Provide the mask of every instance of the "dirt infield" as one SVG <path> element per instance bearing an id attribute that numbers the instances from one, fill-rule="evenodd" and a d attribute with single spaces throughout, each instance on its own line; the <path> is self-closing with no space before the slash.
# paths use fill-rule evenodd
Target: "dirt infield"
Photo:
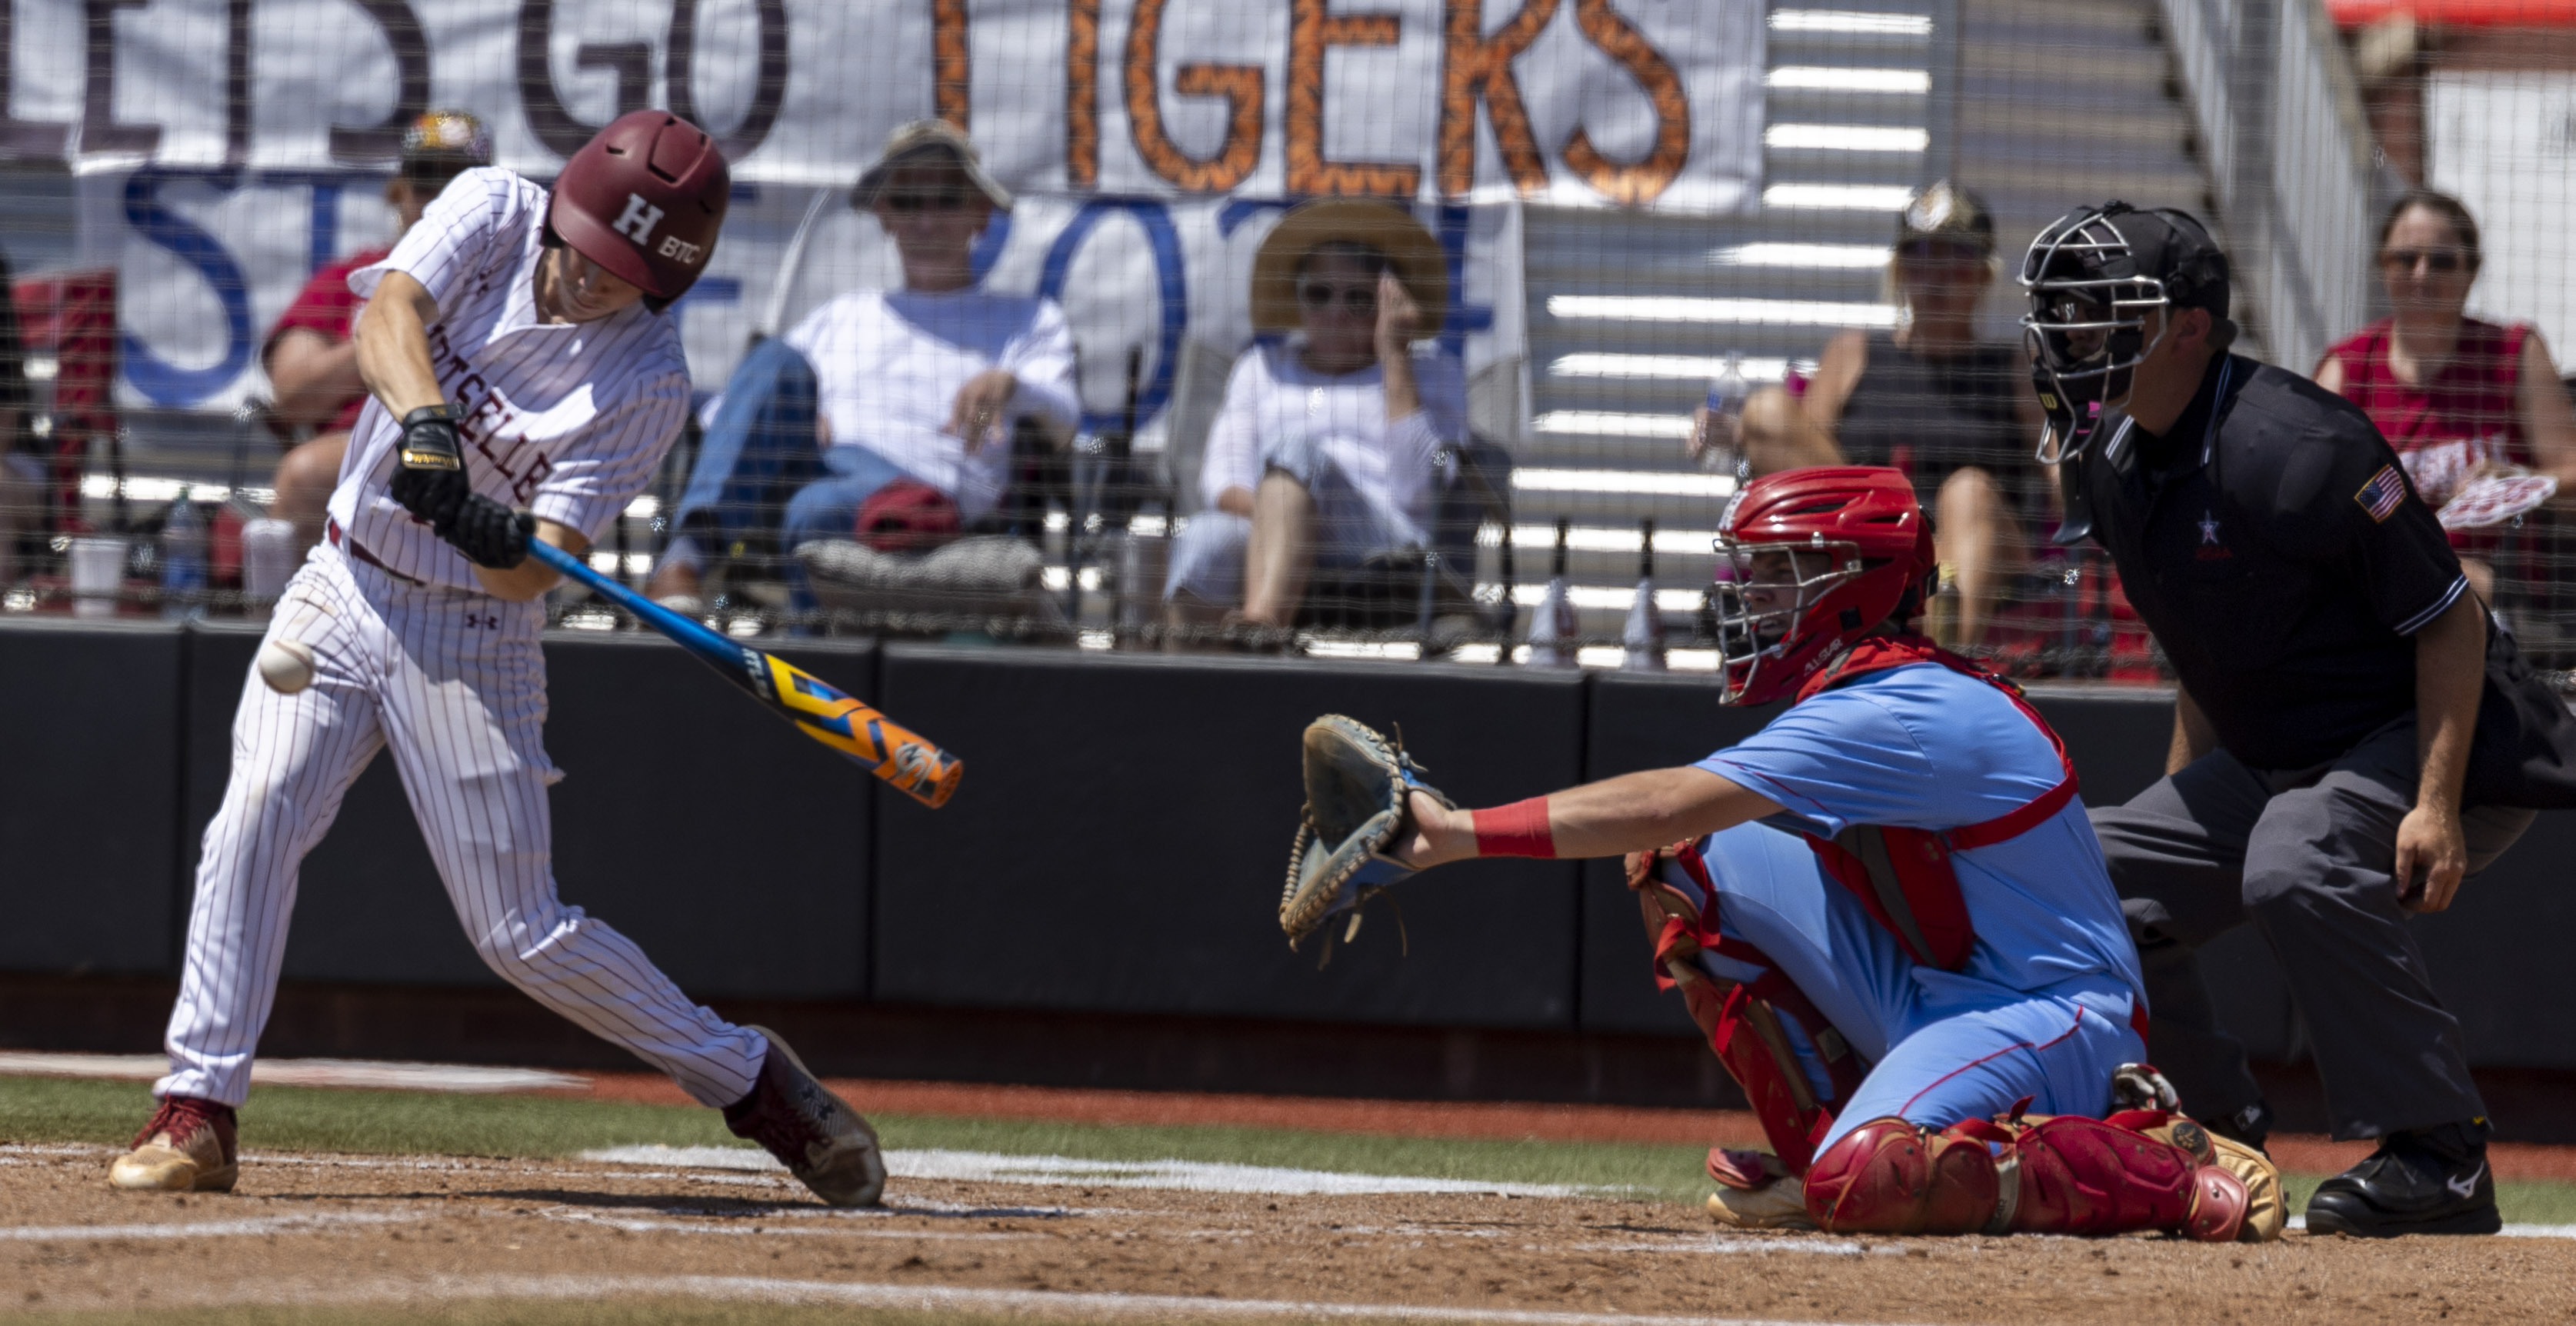
<path id="1" fill-rule="evenodd" d="M 2563 1321 L 2576 1311 L 2576 1242 L 2558 1238 L 2359 1241 L 2297 1236 L 2267 1247 L 2196 1245 L 2162 1238 L 1906 1240 L 1722 1235 L 1689 1208 L 1635 1201 L 1455 1193 L 1306 1196 L 898 1179 L 882 1212 L 832 1212 L 777 1175 L 564 1162 L 255 1154 L 247 1159 L 239 1193 L 182 1197 L 114 1193 L 104 1187 L 105 1148 L 63 1145 L 0 1148 L 0 1313 L 83 1308 L 180 1308 L 199 1303 L 409 1303 L 460 1297 L 603 1297 L 763 1292 L 775 1301 L 922 1301 L 935 1292 L 960 1309 L 1082 1316 L 1200 1316 L 1163 1295 L 1230 1317 L 1534 1312 L 1844 1321 L 2145 1323 L 2230 1321 Z"/>

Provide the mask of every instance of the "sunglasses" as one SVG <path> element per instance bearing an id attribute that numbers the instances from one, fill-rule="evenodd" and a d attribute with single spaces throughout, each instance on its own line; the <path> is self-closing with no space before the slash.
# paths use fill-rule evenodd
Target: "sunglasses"
<path id="1" fill-rule="evenodd" d="M 1319 311 L 1331 308 L 1337 301 L 1345 311 L 1371 313 L 1377 309 L 1377 288 L 1375 284 L 1339 284 L 1323 281 L 1307 281 L 1297 288 L 1301 305 Z"/>
<path id="2" fill-rule="evenodd" d="M 1903 259 L 1915 261 L 1949 261 L 1962 262 L 1983 261 L 1987 256 L 1986 251 L 1975 244 L 1950 240 L 1927 238 L 1918 238 L 1905 241 L 1896 246 L 1896 254 Z"/>
<path id="3" fill-rule="evenodd" d="M 2466 255 L 2456 249 L 2430 249 L 2426 250 L 2392 249 L 2383 252 L 2379 258 L 2380 264 L 2393 272 L 2412 272 L 2420 266 L 2433 273 L 2448 274 L 2462 270 L 2466 265 Z"/>
<path id="4" fill-rule="evenodd" d="M 970 195 L 966 190 L 953 188 L 942 190 L 890 190 L 882 195 L 882 200 L 889 210 L 898 213 L 911 213 L 921 211 L 960 211 L 968 205 Z"/>

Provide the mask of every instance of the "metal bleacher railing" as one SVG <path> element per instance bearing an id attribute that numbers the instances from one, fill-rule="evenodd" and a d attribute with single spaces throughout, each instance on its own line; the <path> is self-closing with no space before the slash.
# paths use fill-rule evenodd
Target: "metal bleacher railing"
<path id="1" fill-rule="evenodd" d="M 1481 335 L 1462 372 L 1464 398 L 1411 529 L 1363 557 L 1319 562 L 1286 629 L 1176 611 L 1164 598 L 1176 535 L 1215 514 L 1199 488 L 1207 441 L 1235 370 L 1266 343 L 1165 283 L 1162 332 L 1148 310 L 1068 297 L 1085 417 L 1062 450 L 1020 435 L 1009 498 L 961 528 L 971 549 L 931 562 L 742 542 L 689 589 L 694 610 L 736 632 L 841 631 L 976 637 L 1098 648 L 1232 648 L 1485 662 L 1712 667 L 1701 618 L 1719 512 L 1750 468 L 1693 459 L 1694 410 L 1767 387 L 1801 388 L 1836 332 L 1897 329 L 1909 316 L 1889 272 L 1896 213 L 1929 181 L 1951 180 L 1983 199 L 1999 256 L 1975 320 L 1981 342 L 2017 346 L 2021 300 L 2010 267 L 2033 233 L 2072 206 L 2112 198 L 2201 212 L 2233 256 L 2243 352 L 2307 373 L 2329 346 L 2388 309 L 2374 272 L 2381 214 L 2408 186 L 2456 183 L 2480 142 L 2437 124 L 2449 51 L 2495 48 L 2493 2 L 2459 29 L 2410 16 L 2403 56 L 2390 59 L 2387 16 L 2356 0 L 1785 0 L 1744 10 L 1761 49 L 1751 123 L 1696 123 L 1695 136 L 1759 135 L 1744 206 L 1611 206 L 1523 184 L 1519 198 L 1422 192 L 1409 206 L 1448 250 L 1451 281 L 1479 289 L 1417 329 L 1450 356 Z M 64 160 L 23 155 L 0 173 L 31 401 L 0 485 L 0 609 L 67 611 L 75 539 L 123 538 L 125 611 L 257 611 L 238 548 L 243 524 L 266 515 L 274 457 L 253 366 L 238 385 L 174 405 L 78 338 L 98 317 L 134 352 L 136 283 L 153 277 L 150 192 L 73 148 Z M 702 397 L 714 394 L 751 334 L 778 334 L 830 295 L 895 273 L 871 226 L 836 202 L 874 147 L 742 194 L 726 242 L 762 244 L 768 268 L 734 277 L 724 299 L 685 306 Z M 2049 476 L 2029 465 L 2020 549 L 1976 648 L 2026 675 L 2150 681 L 2160 665 L 2097 555 L 2047 546 Z M 1133 199 L 1073 189 L 1070 163 L 1022 199 L 1077 242 L 988 233 L 977 273 L 997 286 L 1060 293 L 1075 263 L 1149 266 L 1171 240 L 1118 211 Z M 2528 647 L 2562 668 L 2561 519 L 2547 508 L 2506 530 L 2494 598 Z M 656 481 L 602 537 L 591 559 L 640 587 L 658 583 L 701 432 L 694 421 Z M 2562 258 L 2477 290 L 2500 315 L 2551 324 L 2576 312 Z M 2534 41 L 2523 64 L 2458 64 L 2506 90 L 2547 97 L 2576 77 L 2576 43 Z M 1237 282 L 1261 228 L 1292 201 L 1242 193 L 1210 212 Z M 1555 31 L 1612 21 L 1534 0 L 1541 38 L 1513 48 L 1522 63 L 1580 58 L 1586 49 Z M 2529 191 L 2561 198 L 2576 188 L 2568 157 L 2531 149 Z M 562 590 L 555 613 L 569 628 L 628 629 L 618 613 Z M 955 114 L 998 161 L 1015 152 L 945 90 L 919 111 Z M 1166 108 L 1183 160 L 1209 127 Z M 2573 30 L 2550 0 L 2532 0 L 2535 29 Z M 1172 106 L 1209 96 L 1184 64 Z M 359 200 L 377 179 L 357 173 L 332 197 Z M 1653 93 L 1645 74 L 1599 97 Z"/>

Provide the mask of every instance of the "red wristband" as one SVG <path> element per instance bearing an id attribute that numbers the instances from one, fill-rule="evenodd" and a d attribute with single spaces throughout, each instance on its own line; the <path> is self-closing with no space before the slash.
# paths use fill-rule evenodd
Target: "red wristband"
<path id="1" fill-rule="evenodd" d="M 1479 856 L 1511 856 L 1553 858 L 1557 855 L 1548 820 L 1547 797 L 1539 796 L 1505 806 L 1472 812 Z"/>

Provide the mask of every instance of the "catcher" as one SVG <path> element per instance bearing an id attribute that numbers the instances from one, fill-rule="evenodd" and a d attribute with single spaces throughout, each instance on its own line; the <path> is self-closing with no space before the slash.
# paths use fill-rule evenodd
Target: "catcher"
<path id="1" fill-rule="evenodd" d="M 2178 1231 L 2201 1240 L 2270 1239 L 2285 1223 L 2278 1176 L 2260 1154 L 2214 1138 L 2187 1117 L 2144 1057 L 2142 976 L 2061 743 L 2011 685 L 1936 647 L 1913 630 L 1935 573 L 1931 535 L 1908 480 L 1895 469 L 1832 467 L 1778 472 L 1748 484 L 1720 520 L 1718 612 L 1725 704 L 1795 703 L 1759 733 L 1692 766 L 1634 773 L 1497 808 L 1463 811 L 1427 784 L 1405 754 L 1353 720 L 1328 715 L 1305 732 L 1306 825 L 1300 831 L 1280 920 L 1294 943 L 1403 877 L 1444 862 L 1480 856 L 1626 856 L 1654 946 L 1660 985 L 1675 987 L 1754 1107 L 1774 1152 L 1711 1151 L 1712 1213 L 1728 1224 L 1886 1233 Z"/>

